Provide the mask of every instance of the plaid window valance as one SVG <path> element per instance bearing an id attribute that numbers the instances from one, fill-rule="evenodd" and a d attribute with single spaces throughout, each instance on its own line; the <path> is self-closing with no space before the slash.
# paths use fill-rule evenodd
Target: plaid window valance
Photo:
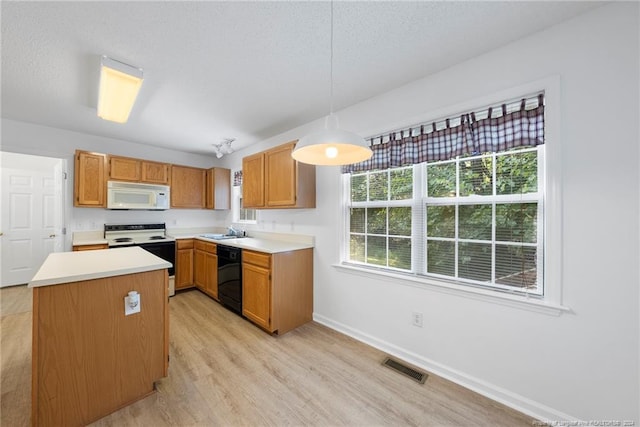
<path id="1" fill-rule="evenodd" d="M 517 147 L 544 145 L 544 94 L 539 94 L 532 98 L 521 100 L 519 108 L 513 111 L 512 104 L 502 104 L 501 108 L 490 108 L 481 112 L 464 113 L 455 119 L 449 119 L 393 132 L 386 138 L 378 136 L 370 139 L 373 156 L 367 161 L 343 166 L 342 172 L 347 173 L 392 168 L 433 161 L 449 160 L 461 155 L 466 155 L 505 151 Z M 534 100 L 534 107 L 529 106 Z"/>

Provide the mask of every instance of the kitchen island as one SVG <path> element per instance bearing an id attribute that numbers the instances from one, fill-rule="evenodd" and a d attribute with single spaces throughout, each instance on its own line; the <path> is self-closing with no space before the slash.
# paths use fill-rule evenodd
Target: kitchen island
<path id="1" fill-rule="evenodd" d="M 167 375 L 169 338 L 168 285 L 167 269 L 171 264 L 138 247 L 50 254 L 29 285 L 33 290 L 32 383 L 32 426 L 61 425 L 86 425 L 153 392 L 154 382 Z M 126 298 L 130 291 L 137 291 L 139 296 L 139 312 L 125 315 Z"/>

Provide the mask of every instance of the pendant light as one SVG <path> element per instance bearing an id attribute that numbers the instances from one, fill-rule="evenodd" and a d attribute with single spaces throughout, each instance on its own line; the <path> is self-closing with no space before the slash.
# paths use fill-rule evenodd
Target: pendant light
<path id="1" fill-rule="evenodd" d="M 293 158 L 300 162 L 318 165 L 343 165 L 357 163 L 369 159 L 373 153 L 365 140 L 357 135 L 339 128 L 337 116 L 333 112 L 333 39 L 334 35 L 333 24 L 333 1 L 331 1 L 331 37 L 330 60 L 330 112 L 325 121 L 324 130 L 307 135 L 299 140 L 292 154 Z"/>

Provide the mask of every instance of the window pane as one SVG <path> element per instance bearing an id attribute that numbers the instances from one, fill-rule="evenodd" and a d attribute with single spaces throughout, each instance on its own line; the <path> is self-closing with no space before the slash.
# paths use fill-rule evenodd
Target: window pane
<path id="1" fill-rule="evenodd" d="M 389 210 L 389 235 L 411 236 L 412 222 L 412 217 L 411 219 L 412 212 L 411 207 L 390 207 Z"/>
<path id="2" fill-rule="evenodd" d="M 492 185 L 492 157 L 483 157 L 470 160 L 461 160 L 459 164 L 460 166 L 460 196 L 479 195 L 489 195 L 493 194 Z"/>
<path id="3" fill-rule="evenodd" d="M 351 175 L 351 201 L 367 201 L 367 175 Z"/>
<path id="4" fill-rule="evenodd" d="M 437 206 L 427 206 L 427 236 L 432 237 L 444 237 L 451 238 L 455 237 L 455 206 L 451 205 Z"/>
<path id="5" fill-rule="evenodd" d="M 427 271 L 431 273 L 449 276 L 453 277 L 455 274 L 455 243 L 451 241 L 438 241 L 428 240 L 427 245 Z"/>
<path id="6" fill-rule="evenodd" d="M 496 204 L 496 241 L 502 241 L 535 243 L 537 239 L 537 203 L 515 203 L 513 204 Z"/>
<path id="7" fill-rule="evenodd" d="M 496 245 L 496 283 L 513 286 L 520 288 L 536 288 L 537 275 L 536 264 L 536 260 L 537 252 L 535 247 L 508 246 L 506 245 Z"/>
<path id="8" fill-rule="evenodd" d="M 491 244 L 467 243 L 459 242 L 459 267 L 458 271 L 459 277 L 478 281 L 487 282 L 491 281 L 491 267 L 492 263 L 491 248 Z"/>
<path id="9" fill-rule="evenodd" d="M 395 237 L 389 239 L 389 252 L 388 256 L 389 260 L 389 266 L 402 269 L 411 270 L 411 238 L 399 238 Z"/>
<path id="10" fill-rule="evenodd" d="M 355 261 L 361 262 L 365 262 L 365 236 L 359 235 L 350 235 L 350 260 Z"/>
<path id="11" fill-rule="evenodd" d="M 387 208 L 367 208 L 367 233 L 372 234 L 387 234 L 386 217 L 387 212 Z"/>
<path id="12" fill-rule="evenodd" d="M 533 151 L 511 154 L 498 156 L 496 160 L 496 188 L 497 194 L 517 194 L 535 192 L 537 191 L 537 152 Z"/>
<path id="13" fill-rule="evenodd" d="M 390 200 L 405 200 L 413 198 L 413 170 L 410 168 L 406 169 L 394 170 L 390 170 L 391 190 Z"/>
<path id="14" fill-rule="evenodd" d="M 386 257 L 387 253 L 386 242 L 386 237 L 374 236 L 368 236 L 367 241 L 367 263 L 372 264 L 384 266 L 388 265 Z"/>
<path id="15" fill-rule="evenodd" d="M 428 186 L 427 195 L 430 197 L 454 197 L 456 189 L 456 167 L 455 163 L 451 162 L 450 163 L 438 164 L 431 164 L 427 165 L 427 180 Z"/>
<path id="16" fill-rule="evenodd" d="M 481 205 L 459 205 L 459 238 L 465 239 L 484 240 L 491 240 L 492 230 L 492 206 L 485 204 Z"/>
<path id="17" fill-rule="evenodd" d="M 365 233 L 365 208 L 352 208 L 350 211 L 350 231 L 358 233 Z"/>
<path id="18" fill-rule="evenodd" d="M 388 200 L 388 171 L 383 171 L 369 174 L 369 200 L 372 201 Z"/>

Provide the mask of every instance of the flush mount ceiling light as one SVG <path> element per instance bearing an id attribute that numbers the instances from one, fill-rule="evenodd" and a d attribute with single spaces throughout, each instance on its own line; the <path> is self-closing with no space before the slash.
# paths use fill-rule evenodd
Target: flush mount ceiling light
<path id="1" fill-rule="evenodd" d="M 234 139 L 236 138 L 226 138 L 221 142 L 217 144 L 212 144 L 215 148 L 215 152 L 217 159 L 222 158 L 224 154 L 230 154 L 234 152 L 233 148 L 231 147 L 231 143 L 236 140 Z"/>
<path id="2" fill-rule="evenodd" d="M 373 154 L 371 149 L 363 138 L 353 133 L 339 129 L 337 116 L 333 112 L 333 40 L 334 36 L 333 25 L 333 1 L 331 1 L 331 37 L 330 60 L 330 112 L 325 121 L 325 126 L 323 130 L 306 136 L 299 140 L 292 154 L 293 159 L 301 162 L 318 165 L 343 165 L 361 162 L 370 158 Z"/>
<path id="3" fill-rule="evenodd" d="M 101 59 L 99 95 L 98 100 L 97 115 L 102 119 L 119 123 L 126 123 L 143 81 L 143 70 L 121 62 L 114 60 L 103 55 Z"/>

